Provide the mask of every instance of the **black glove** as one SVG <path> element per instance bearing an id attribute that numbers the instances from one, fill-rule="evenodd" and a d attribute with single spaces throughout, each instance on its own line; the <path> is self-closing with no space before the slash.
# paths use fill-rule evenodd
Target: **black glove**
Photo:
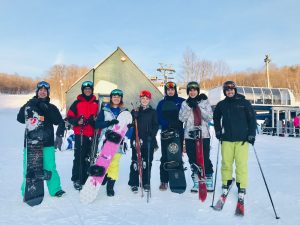
<path id="1" fill-rule="evenodd" d="M 207 100 L 208 99 L 207 95 L 206 95 L 202 93 L 195 98 L 199 101 L 203 100 Z"/>
<path id="2" fill-rule="evenodd" d="M 131 112 L 133 119 L 137 119 L 139 114 L 139 112 L 134 110 Z"/>
<path id="3" fill-rule="evenodd" d="M 119 123 L 120 122 L 116 119 L 112 119 L 114 120 L 108 121 L 109 126 L 114 125 Z"/>
<path id="4" fill-rule="evenodd" d="M 250 135 L 247 137 L 247 141 L 251 144 L 254 145 L 255 141 L 255 136 Z"/>
<path id="5" fill-rule="evenodd" d="M 221 141 L 222 137 L 222 132 L 221 131 L 217 131 L 216 134 L 215 134 L 217 139 Z"/>
<path id="6" fill-rule="evenodd" d="M 94 116 L 94 115 L 89 115 L 91 116 L 87 119 L 86 123 L 92 125 L 93 127 L 95 123 Z"/>
<path id="7" fill-rule="evenodd" d="M 135 125 L 132 123 L 131 123 L 127 125 L 128 129 L 129 129 Z"/>
<path id="8" fill-rule="evenodd" d="M 187 102 L 188 106 L 193 109 L 194 107 L 195 109 L 198 105 L 198 104 L 197 100 L 192 98 L 188 98 L 186 102 Z"/>

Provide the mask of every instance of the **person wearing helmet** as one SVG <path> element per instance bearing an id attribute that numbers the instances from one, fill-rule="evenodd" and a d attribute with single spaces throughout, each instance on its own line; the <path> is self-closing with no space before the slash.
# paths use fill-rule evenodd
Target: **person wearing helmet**
<path id="1" fill-rule="evenodd" d="M 140 147 L 142 159 L 142 181 L 143 187 L 145 191 L 150 191 L 150 184 L 151 170 L 154 152 L 154 150 L 157 146 L 156 136 L 158 129 L 158 124 L 157 119 L 156 110 L 151 107 L 150 103 L 152 95 L 150 91 L 146 90 L 142 90 L 139 95 L 140 97 L 140 106 L 136 109 L 132 110 L 133 119 L 137 119 L 138 136 L 140 140 Z M 136 133 L 131 137 L 132 159 L 130 169 L 129 180 L 128 184 L 131 188 L 131 192 L 137 193 L 138 191 L 139 181 L 138 164 L 136 148 Z M 150 149 L 148 149 L 148 140 L 150 143 Z M 150 140 L 147 139 L 150 137 Z"/>
<path id="2" fill-rule="evenodd" d="M 161 132 L 165 131 L 170 128 L 173 128 L 179 131 L 181 143 L 182 144 L 181 149 L 183 149 L 183 133 L 184 133 L 183 129 L 183 125 L 181 121 L 179 121 L 178 116 L 175 117 L 177 117 L 174 121 L 170 121 L 172 122 L 172 124 L 167 120 L 166 119 L 163 114 L 163 110 L 162 110 L 164 105 L 167 101 L 171 101 L 175 103 L 177 107 L 178 110 L 177 115 L 181 107 L 182 102 L 186 99 L 184 99 L 178 96 L 176 83 L 169 81 L 171 82 L 167 82 L 164 86 L 164 92 L 165 96 L 164 99 L 159 102 L 157 106 L 157 114 L 158 122 L 161 128 Z M 163 191 L 167 190 L 168 186 L 169 178 L 168 172 L 165 170 L 163 165 L 167 162 L 167 149 L 162 145 L 161 149 L 162 155 L 160 161 L 161 161 L 160 168 L 160 178 L 161 184 L 160 182 L 159 190 Z"/>
<path id="3" fill-rule="evenodd" d="M 213 118 L 213 114 L 211 106 L 206 95 L 202 93 L 200 95 L 200 88 L 198 83 L 194 81 L 187 83 L 187 95 L 189 96 L 187 100 L 183 102 L 179 114 L 179 118 L 184 124 L 184 135 L 186 148 L 186 152 L 188 156 L 192 172 L 193 188 L 192 186 L 191 192 L 198 193 L 198 180 L 197 169 L 199 166 L 196 161 L 196 143 L 195 138 L 191 133 L 192 130 L 195 130 L 194 122 L 194 118 L 193 109 L 199 108 L 201 115 L 201 135 L 203 143 L 203 151 L 206 179 L 207 191 L 213 191 L 213 166 L 210 159 L 210 142 L 209 123 Z"/>
<path id="4" fill-rule="evenodd" d="M 71 179 L 76 190 L 81 190 L 83 185 L 86 181 L 88 177 L 87 170 L 89 166 L 89 159 L 91 150 L 92 140 L 94 135 L 95 119 L 97 115 L 98 109 L 98 102 L 95 95 L 93 93 L 94 87 L 93 82 L 89 81 L 84 81 L 81 86 L 81 94 L 77 96 L 77 100 L 74 101 L 70 107 L 67 113 L 67 117 L 69 124 L 73 125 L 73 129 L 75 136 L 74 161 L 73 159 L 72 175 Z"/>
<path id="5" fill-rule="evenodd" d="M 226 194 L 231 183 L 232 183 L 233 164 L 235 160 L 236 184 L 238 188 L 239 198 L 244 198 L 248 184 L 248 155 L 249 143 L 254 145 L 256 132 L 256 123 L 255 112 L 251 104 L 245 97 L 237 92 L 237 88 L 235 82 L 231 81 L 226 81 L 223 85 L 223 94 L 225 95 L 225 99 L 219 102 L 216 106 L 213 117 L 216 137 L 220 140 L 221 144 L 222 164 L 221 169 L 223 194 Z"/>
<path id="6" fill-rule="evenodd" d="M 55 158 L 54 137 L 54 130 L 53 125 L 57 125 L 61 122 L 62 118 L 60 113 L 57 107 L 50 103 L 50 84 L 44 81 L 42 81 L 37 84 L 36 89 L 36 95 L 25 104 L 21 108 L 17 116 L 17 121 L 23 124 L 25 123 L 25 107 L 29 106 L 36 107 L 39 115 L 44 117 L 43 128 L 42 127 L 44 136 L 43 141 L 43 163 L 44 169 L 52 172 L 51 180 L 47 180 L 47 184 L 49 192 L 51 196 L 61 197 L 65 192 L 61 188 L 60 178 L 56 168 Z M 26 159 L 27 155 L 26 150 L 26 144 L 24 141 L 23 162 L 23 180 L 21 188 L 22 197 L 25 192 L 26 168 Z"/>
<path id="7" fill-rule="evenodd" d="M 110 94 L 110 102 L 104 106 L 96 120 L 95 127 L 101 129 L 101 133 L 99 139 L 102 140 L 102 138 L 108 130 L 112 129 L 114 125 L 120 122 L 116 119 L 120 113 L 124 111 L 128 111 L 128 109 L 124 107 L 123 100 L 123 91 L 119 89 L 113 89 Z M 106 185 L 107 196 L 111 197 L 115 195 L 114 188 L 115 183 L 119 176 L 119 169 L 120 159 L 125 150 L 124 147 L 124 139 L 120 145 L 109 166 L 105 177 L 103 181 L 102 185 Z M 132 129 L 129 129 L 126 134 L 126 137 L 131 138 Z M 105 141 L 104 139 L 103 143 L 99 143 L 99 146 L 104 146 Z"/>

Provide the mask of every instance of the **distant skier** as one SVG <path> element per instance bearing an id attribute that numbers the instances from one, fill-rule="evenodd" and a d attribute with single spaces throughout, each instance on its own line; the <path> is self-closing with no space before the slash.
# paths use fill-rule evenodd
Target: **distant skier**
<path id="1" fill-rule="evenodd" d="M 43 126 L 43 162 L 44 170 L 51 171 L 52 175 L 50 180 L 47 180 L 47 184 L 49 192 L 51 196 L 61 197 L 65 192 L 61 188 L 60 178 L 57 171 L 56 166 L 55 160 L 54 137 L 54 130 L 53 125 L 57 125 L 61 122 L 62 118 L 60 113 L 57 107 L 50 103 L 50 97 L 49 99 L 50 91 L 50 84 L 44 81 L 42 81 L 37 84 L 36 89 L 36 95 L 25 104 L 21 108 L 17 116 L 17 120 L 21 123 L 25 124 L 25 107 L 30 106 L 37 107 L 39 115 L 44 117 Z M 24 196 L 25 189 L 26 171 L 26 163 L 27 159 L 26 148 L 26 142 L 24 142 L 23 167 L 23 182 L 21 188 L 22 196 Z"/>
<path id="2" fill-rule="evenodd" d="M 221 141 L 222 163 L 221 171 L 222 179 L 222 187 L 224 195 L 228 192 L 228 188 L 232 182 L 233 169 L 232 168 L 234 161 L 236 166 L 236 179 L 239 196 L 239 201 L 243 203 L 244 196 L 248 185 L 248 155 L 249 147 L 248 143 L 254 145 L 256 132 L 256 121 L 254 109 L 249 101 L 242 95 L 237 93 L 237 88 L 235 82 L 231 81 L 226 81 L 223 85 L 223 92 L 225 96 L 225 99 L 219 102 L 216 107 L 214 113 L 214 122 L 216 137 Z"/>
<path id="3" fill-rule="evenodd" d="M 164 87 L 164 91 L 165 95 L 164 99 L 159 102 L 157 106 L 157 112 L 158 122 L 161 127 L 162 132 L 170 128 L 173 128 L 179 131 L 182 145 L 181 150 L 183 146 L 183 140 L 184 136 L 183 125 L 182 123 L 178 118 L 170 123 L 164 118 L 162 109 L 165 102 L 167 101 L 171 101 L 175 103 L 177 107 L 179 112 L 182 103 L 185 99 L 182 98 L 178 96 L 176 83 L 172 82 L 167 82 Z M 167 160 L 167 151 L 166 147 L 162 145 L 161 148 L 162 155 L 160 161 L 161 161 L 160 168 L 160 180 L 161 182 L 159 188 L 162 191 L 167 190 L 168 186 L 169 179 L 168 172 L 164 169 L 164 165 Z"/>
<path id="4" fill-rule="evenodd" d="M 91 149 L 92 141 L 94 133 L 95 120 L 97 115 L 98 107 L 98 101 L 93 93 L 94 87 L 93 82 L 89 81 L 84 81 L 81 86 L 82 94 L 78 95 L 76 100 L 73 103 L 67 113 L 69 123 L 73 125 L 73 128 L 75 136 L 75 143 L 74 156 L 71 181 L 72 179 L 75 190 L 81 190 L 82 186 L 85 182 L 88 176 L 87 171 L 90 165 L 89 160 Z"/>
<path id="5" fill-rule="evenodd" d="M 110 94 L 110 101 L 101 111 L 99 115 L 96 120 L 95 127 L 102 129 L 99 140 L 101 140 L 105 133 L 113 127 L 113 125 L 120 123 L 116 118 L 122 112 L 128 109 L 123 106 L 123 91 L 119 89 L 113 89 Z M 123 146 L 124 148 L 123 142 L 122 142 L 117 152 L 114 156 L 108 168 L 107 173 L 103 181 L 102 185 L 106 184 L 107 196 L 114 196 L 115 194 L 114 189 L 114 185 L 119 176 L 119 164 L 121 156 L 124 151 Z M 130 138 L 130 130 L 128 130 L 126 134 L 127 137 Z M 105 144 L 100 142 L 100 146 L 103 144 Z"/>
<path id="6" fill-rule="evenodd" d="M 71 129 L 71 127 L 70 123 L 69 123 L 67 118 L 66 118 L 62 120 L 59 124 L 56 131 L 56 135 L 55 139 L 54 144 L 55 149 L 59 149 L 60 151 L 62 150 L 63 138 L 64 137 L 66 132 Z"/>
<path id="7" fill-rule="evenodd" d="M 156 135 L 158 130 L 158 126 L 156 110 L 152 108 L 149 104 L 151 99 L 151 92 L 147 90 L 140 91 L 140 105 L 137 110 L 132 110 L 133 119 L 137 119 L 138 131 L 138 136 L 140 140 L 141 145 L 140 147 L 142 159 L 142 164 L 143 170 L 142 174 L 143 182 L 142 180 L 144 190 L 149 192 L 150 188 L 150 184 L 151 170 L 153 158 L 154 150 L 157 146 Z M 137 192 L 139 184 L 138 163 L 137 155 L 136 150 L 136 136 L 135 132 L 131 139 L 132 155 L 132 162 L 130 168 L 130 172 L 128 185 L 130 185 L 133 192 Z M 148 137 L 150 137 L 150 149 L 148 149 Z"/>
<path id="8" fill-rule="evenodd" d="M 196 169 L 195 165 L 199 166 L 196 162 L 196 143 L 192 136 L 191 131 L 194 130 L 194 120 L 193 109 L 199 106 L 201 113 L 201 120 L 202 118 L 201 127 L 201 131 L 203 142 L 203 150 L 207 190 L 209 191 L 213 191 L 213 166 L 210 159 L 210 141 L 209 124 L 213 118 L 213 114 L 211 106 L 208 100 L 208 98 L 204 93 L 200 94 L 200 88 L 198 83 L 194 81 L 187 83 L 187 95 L 189 96 L 187 100 L 183 102 L 179 114 L 179 118 L 184 124 L 186 153 L 187 153 L 191 167 L 192 173 L 192 178 L 194 185 L 191 190 L 191 192 L 198 192 L 198 178 Z"/>

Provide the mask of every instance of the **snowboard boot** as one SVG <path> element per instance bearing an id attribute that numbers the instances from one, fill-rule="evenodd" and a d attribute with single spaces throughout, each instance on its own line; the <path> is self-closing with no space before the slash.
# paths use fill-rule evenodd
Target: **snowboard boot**
<path id="1" fill-rule="evenodd" d="M 166 191 L 168 188 L 168 183 L 162 182 L 161 183 L 159 187 L 159 190 L 162 191 Z"/>
<path id="2" fill-rule="evenodd" d="M 66 192 L 62 190 L 60 190 L 56 192 L 55 195 L 57 197 L 62 197 Z"/>
<path id="3" fill-rule="evenodd" d="M 115 180 L 112 179 L 108 177 L 107 179 L 107 183 L 106 187 L 107 191 L 107 196 L 111 197 L 115 195 L 115 193 L 113 189 L 114 188 Z"/>
<path id="4" fill-rule="evenodd" d="M 206 174 L 206 187 L 208 192 L 213 192 L 214 188 L 213 179 L 213 174 Z"/>
<path id="5" fill-rule="evenodd" d="M 131 186 L 131 191 L 134 193 L 138 193 L 138 187 L 136 186 Z"/>
<path id="6" fill-rule="evenodd" d="M 79 181 L 74 181 L 73 185 L 75 189 L 76 190 L 80 191 L 82 188 L 82 186 Z"/>
<path id="7" fill-rule="evenodd" d="M 192 193 L 198 193 L 199 186 L 198 177 L 198 176 L 193 173 L 192 174 L 191 176 L 193 181 L 193 186 L 191 190 Z"/>

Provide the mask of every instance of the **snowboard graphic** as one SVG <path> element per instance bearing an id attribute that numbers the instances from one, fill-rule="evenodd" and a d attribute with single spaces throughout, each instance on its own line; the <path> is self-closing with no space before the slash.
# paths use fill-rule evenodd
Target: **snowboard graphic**
<path id="1" fill-rule="evenodd" d="M 195 107 L 197 108 L 193 109 L 194 121 L 195 128 L 196 128 L 194 132 L 194 136 L 196 143 L 196 161 L 198 168 L 197 173 L 199 180 L 199 185 L 198 190 L 199 194 L 199 198 L 202 202 L 206 200 L 207 194 L 206 182 L 205 177 L 206 179 L 205 171 L 203 147 L 203 143 L 201 131 L 201 112 L 199 107 Z"/>
<path id="2" fill-rule="evenodd" d="M 23 201 L 29 205 L 34 206 L 39 204 L 43 201 L 44 193 L 44 179 L 51 179 L 51 171 L 43 171 L 43 125 L 44 117 L 39 115 L 32 106 L 26 106 L 25 109 L 25 117 L 26 131 L 25 129 L 26 137 L 26 160 L 26 176 L 25 191 Z"/>
<path id="3" fill-rule="evenodd" d="M 132 118 L 131 113 L 127 111 L 122 111 L 118 116 L 119 123 L 114 125 L 112 129 L 106 133 L 106 141 L 103 146 L 97 158 L 94 166 L 91 166 L 90 171 L 91 176 L 89 176 L 83 188 L 80 192 L 80 202 L 87 204 L 93 202 L 96 198 L 107 170 L 113 158 L 119 147 L 121 142 L 125 136 L 128 129 L 127 125 L 132 123 Z"/>
<path id="4" fill-rule="evenodd" d="M 182 157 L 182 147 L 179 133 L 177 125 L 179 121 L 178 120 L 178 109 L 175 103 L 171 101 L 166 101 L 162 107 L 162 113 L 164 118 L 169 122 L 170 128 L 165 131 L 161 133 L 162 148 L 167 149 L 167 162 L 163 164 L 164 170 L 168 172 L 169 178 L 169 182 L 170 190 L 175 193 L 181 193 L 185 192 L 186 188 L 186 182 L 183 164 Z"/>

